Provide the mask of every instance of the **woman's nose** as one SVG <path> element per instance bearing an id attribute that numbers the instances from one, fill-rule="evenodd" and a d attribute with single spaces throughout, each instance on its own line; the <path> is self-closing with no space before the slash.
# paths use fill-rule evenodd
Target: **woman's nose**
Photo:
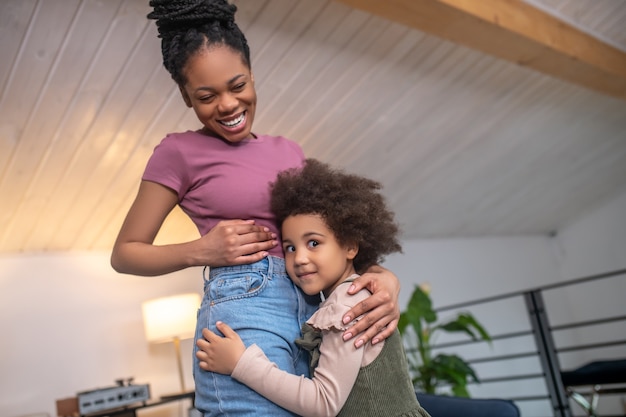
<path id="1" fill-rule="evenodd" d="M 238 106 L 238 102 L 237 98 L 230 94 L 225 94 L 220 97 L 218 105 L 218 109 L 221 113 L 228 114 L 233 112 Z"/>

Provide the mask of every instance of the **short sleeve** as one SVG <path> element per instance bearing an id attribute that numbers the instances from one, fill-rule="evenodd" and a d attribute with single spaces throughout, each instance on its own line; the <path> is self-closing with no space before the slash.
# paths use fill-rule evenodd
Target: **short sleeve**
<path id="1" fill-rule="evenodd" d="M 163 139 L 160 144 L 156 146 L 148 162 L 141 180 L 154 182 L 165 186 L 175 191 L 181 200 L 189 187 L 189 179 L 188 170 L 180 151 L 176 143 L 176 139 L 174 134 L 170 134 Z"/>

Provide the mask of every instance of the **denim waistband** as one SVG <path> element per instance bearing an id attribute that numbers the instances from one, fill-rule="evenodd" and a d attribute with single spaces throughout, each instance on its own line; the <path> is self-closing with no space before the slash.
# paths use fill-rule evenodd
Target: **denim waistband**
<path id="1" fill-rule="evenodd" d="M 276 256 L 268 256 L 263 259 L 254 263 L 250 264 L 215 267 L 205 267 L 203 273 L 204 280 L 210 280 L 221 274 L 227 273 L 248 272 L 264 272 L 270 275 L 275 274 L 286 274 L 285 263 L 284 259 Z M 207 268 L 209 269 L 209 274 L 207 279 L 206 272 Z"/>

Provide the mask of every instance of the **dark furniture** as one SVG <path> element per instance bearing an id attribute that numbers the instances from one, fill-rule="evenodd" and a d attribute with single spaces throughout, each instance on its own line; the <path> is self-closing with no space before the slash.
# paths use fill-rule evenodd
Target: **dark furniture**
<path id="1" fill-rule="evenodd" d="M 511 400 L 497 399 L 489 399 L 467 398 L 420 393 L 416 393 L 417 399 L 425 410 L 433 417 L 519 417 L 520 413 L 518 408 Z"/>
<path id="2" fill-rule="evenodd" d="M 626 392 L 626 359 L 618 359 L 616 360 L 607 360 L 595 361 L 575 369 L 561 372 L 561 379 L 569 397 L 570 397 L 585 410 L 588 417 L 596 417 L 599 399 L 602 394 L 616 394 Z M 612 387 L 605 387 L 606 383 Z M 587 391 L 583 390 L 587 387 Z"/>

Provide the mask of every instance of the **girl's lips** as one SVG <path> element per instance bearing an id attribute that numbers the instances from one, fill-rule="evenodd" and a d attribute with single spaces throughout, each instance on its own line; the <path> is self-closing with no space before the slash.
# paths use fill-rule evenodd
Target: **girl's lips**
<path id="1" fill-rule="evenodd" d="M 297 275 L 299 279 L 307 279 L 314 275 L 314 272 L 306 272 L 304 273 L 298 273 Z"/>

